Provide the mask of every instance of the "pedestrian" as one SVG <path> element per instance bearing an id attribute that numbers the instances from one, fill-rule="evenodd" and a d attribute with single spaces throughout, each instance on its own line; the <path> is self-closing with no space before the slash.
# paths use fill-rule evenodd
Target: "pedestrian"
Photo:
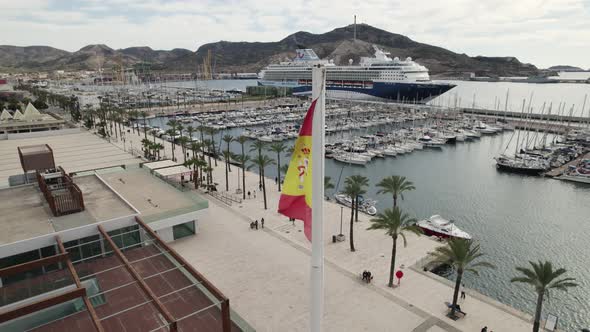
<path id="1" fill-rule="evenodd" d="M 253 194 L 253 198 L 256 199 L 256 192 L 254 189 Z"/>
<path id="2" fill-rule="evenodd" d="M 481 332 L 487 332 L 488 329 L 486 325 L 485 327 L 481 329 Z"/>
<path id="3" fill-rule="evenodd" d="M 259 190 L 262 191 L 263 187 L 261 182 L 259 185 Z"/>
<path id="4" fill-rule="evenodd" d="M 255 229 L 258 230 L 258 220 L 255 220 L 254 225 L 255 223 Z"/>
<path id="5" fill-rule="evenodd" d="M 278 180 L 276 176 L 275 178 L 275 184 L 279 183 L 278 182 Z"/>
<path id="6" fill-rule="evenodd" d="M 251 197 L 251 193 L 249 190 L 247 193 L 248 199 L 252 198 Z"/>
<path id="7" fill-rule="evenodd" d="M 461 289 L 461 294 L 460 298 L 464 300 L 465 300 L 466 296 L 465 290 L 465 286 L 466 285 L 462 284 Z"/>
<path id="8" fill-rule="evenodd" d="M 261 228 L 264 229 L 264 218 L 261 218 Z"/>
<path id="9" fill-rule="evenodd" d="M 295 218 L 290 218 L 291 222 L 292 220 L 292 224 L 294 227 Z"/>

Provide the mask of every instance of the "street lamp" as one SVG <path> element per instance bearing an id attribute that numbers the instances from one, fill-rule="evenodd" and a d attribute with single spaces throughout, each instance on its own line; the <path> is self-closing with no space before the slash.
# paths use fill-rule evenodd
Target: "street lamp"
<path id="1" fill-rule="evenodd" d="M 343 236 L 342 230 L 343 224 L 343 206 L 341 206 L 340 205 L 341 209 L 340 231 L 339 235 L 342 236 Z"/>

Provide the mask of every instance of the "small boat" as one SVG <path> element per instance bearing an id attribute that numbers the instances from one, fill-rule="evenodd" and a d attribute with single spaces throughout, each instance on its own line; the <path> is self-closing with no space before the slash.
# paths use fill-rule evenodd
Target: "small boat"
<path id="1" fill-rule="evenodd" d="M 377 214 L 377 210 L 375 206 L 376 201 L 364 198 L 363 196 L 359 196 L 359 211 L 367 214 L 373 216 Z M 340 204 L 351 208 L 351 199 L 347 194 L 339 193 L 334 195 L 335 200 Z"/>
<path id="2" fill-rule="evenodd" d="M 472 239 L 471 235 L 465 232 L 460 229 L 455 225 L 453 220 L 447 220 L 439 215 L 434 215 L 429 218 L 419 221 L 415 224 L 422 229 L 426 235 L 431 236 L 436 236 L 440 238 L 453 238 Z"/>
<path id="3" fill-rule="evenodd" d="M 590 184 L 590 160 L 586 160 L 581 162 L 581 166 L 577 167 L 573 165 L 569 166 L 569 169 L 563 174 L 556 179 L 581 183 Z"/>

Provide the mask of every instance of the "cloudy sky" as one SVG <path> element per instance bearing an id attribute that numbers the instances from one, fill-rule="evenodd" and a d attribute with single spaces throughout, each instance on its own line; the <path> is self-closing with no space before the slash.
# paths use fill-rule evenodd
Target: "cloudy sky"
<path id="1" fill-rule="evenodd" d="M 25 46 L 32 45 L 47 45 L 70 51 L 74 51 L 88 44 L 104 43 L 114 48 L 134 46 L 149 46 L 155 49 L 185 48 L 195 50 L 202 44 L 219 40 L 238 41 L 277 41 L 294 32 L 302 30 L 314 33 L 321 33 L 352 23 L 354 13 L 360 22 L 405 35 L 417 41 L 432 44 L 470 55 L 503 56 L 512 55 L 541 67 L 560 64 L 566 64 L 590 68 L 590 0 L 411 0 L 322 0 L 318 1 L 246 0 L 93 0 L 81 1 L 59 0 L 0 0 L 0 44 Z"/>

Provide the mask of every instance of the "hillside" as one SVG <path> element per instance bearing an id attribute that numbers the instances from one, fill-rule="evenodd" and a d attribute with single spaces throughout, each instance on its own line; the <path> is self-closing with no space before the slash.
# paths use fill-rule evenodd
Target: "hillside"
<path id="1" fill-rule="evenodd" d="M 464 54 L 458 54 L 443 48 L 417 42 L 405 36 L 385 31 L 365 24 L 357 25 L 357 40 L 353 41 L 353 25 L 338 28 L 324 34 L 314 34 L 307 32 L 297 32 L 277 42 L 232 42 L 222 41 L 203 45 L 195 52 L 184 49 L 174 49 L 170 51 L 154 50 L 148 47 L 133 47 L 115 50 L 105 45 L 89 45 L 75 52 L 68 52 L 49 47 L 37 46 L 28 47 L 0 46 L 0 67 L 27 70 L 53 70 L 57 69 L 76 70 L 86 69 L 93 70 L 99 67 L 109 68 L 121 63 L 126 66 L 141 62 L 150 62 L 153 68 L 174 71 L 196 71 L 197 64 L 202 64 L 209 51 L 213 54 L 212 64 L 215 72 L 257 72 L 267 64 L 294 57 L 296 48 L 313 48 L 321 58 L 332 59 L 338 64 L 345 65 L 351 58 L 357 64 L 361 56 L 370 56 L 373 52 L 372 45 L 375 44 L 401 58 L 409 56 L 427 67 L 433 75 L 450 77 L 463 75 L 468 72 L 474 72 L 479 76 L 526 76 L 535 75 L 539 72 L 536 67 L 530 64 L 523 64 L 514 57 L 470 57 Z"/>

